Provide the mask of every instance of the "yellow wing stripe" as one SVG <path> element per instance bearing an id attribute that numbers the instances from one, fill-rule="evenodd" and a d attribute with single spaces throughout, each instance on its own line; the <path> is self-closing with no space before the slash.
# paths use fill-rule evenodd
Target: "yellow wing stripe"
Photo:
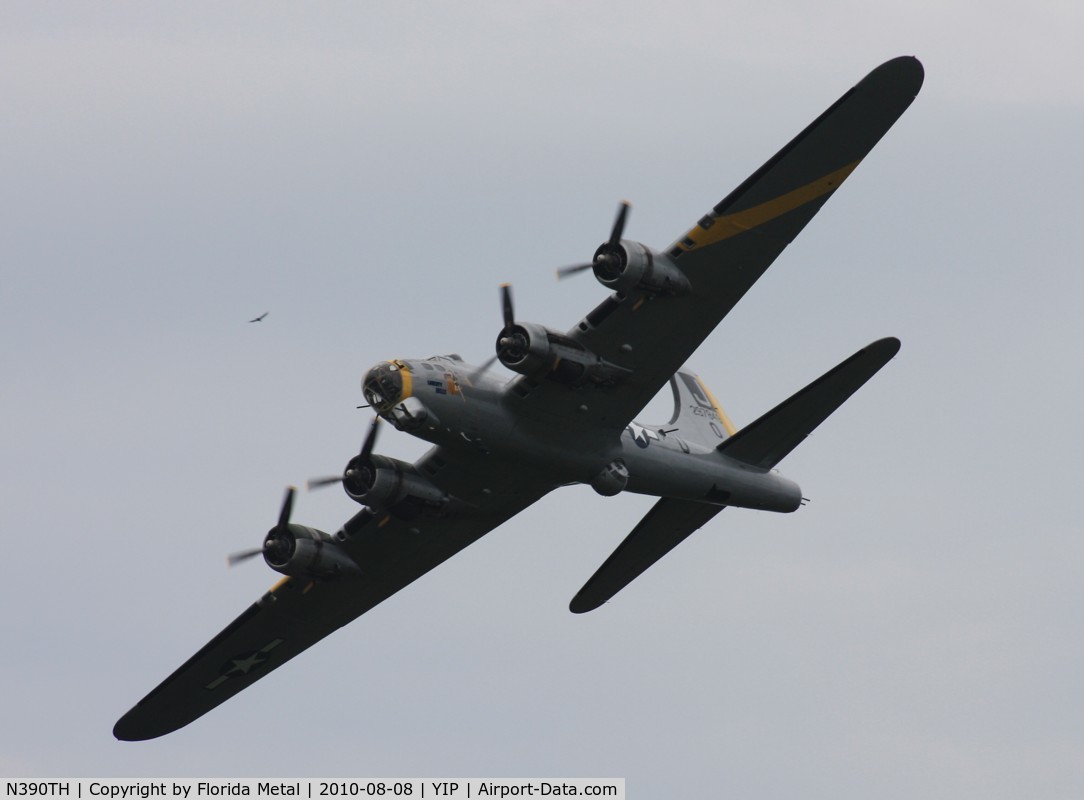
<path id="1" fill-rule="evenodd" d="M 712 212 L 709 216 L 715 221 L 706 229 L 698 224 L 676 246 L 686 251 L 716 243 L 766 223 L 836 189 L 858 165 L 859 161 L 855 161 L 812 182 L 766 202 L 743 211 L 718 217 Z"/>

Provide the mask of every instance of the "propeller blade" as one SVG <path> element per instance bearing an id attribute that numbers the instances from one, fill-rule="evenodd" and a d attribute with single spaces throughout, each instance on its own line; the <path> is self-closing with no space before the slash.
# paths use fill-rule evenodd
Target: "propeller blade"
<path id="1" fill-rule="evenodd" d="M 485 361 L 482 365 L 477 368 L 468 376 L 468 380 L 472 382 L 481 376 L 491 368 L 495 364 L 498 359 L 498 355 L 495 354 Z"/>
<path id="2" fill-rule="evenodd" d="M 586 263 L 562 267 L 557 270 L 557 278 L 560 280 L 590 269 L 594 268 L 594 261 Z"/>
<path id="3" fill-rule="evenodd" d="M 360 453 L 361 460 L 367 460 L 372 453 L 375 443 L 380 421 L 380 416 L 374 416 L 370 429 L 363 443 Z"/>
<path id="4" fill-rule="evenodd" d="M 229 567 L 233 567 L 256 556 L 261 554 L 264 551 L 262 547 L 237 552 L 229 555 L 227 561 Z"/>
<path id="5" fill-rule="evenodd" d="M 271 532 L 281 529 L 284 533 L 289 524 L 294 498 L 296 491 L 295 487 L 291 486 L 287 488 L 276 526 Z M 230 568 L 261 554 L 270 547 L 270 535 L 261 548 L 253 548 L 233 553 L 227 557 L 227 563 Z"/>
<path id="6" fill-rule="evenodd" d="M 622 201 L 618 211 L 608 244 L 609 247 L 614 248 L 618 246 L 622 237 L 630 205 L 627 201 Z"/>
<path id="7" fill-rule="evenodd" d="M 605 244 L 600 247 L 593 261 L 591 262 L 562 267 L 557 270 L 557 279 L 561 280 L 584 271 L 597 267 L 601 268 L 604 272 L 617 266 L 620 258 L 618 251 L 631 205 L 626 201 L 622 201 L 619 206 L 609 239 Z"/>
<path id="8" fill-rule="evenodd" d="M 341 475 L 339 476 L 330 476 L 311 479 L 306 482 L 306 487 L 307 491 L 311 491 L 320 488 L 337 483 L 341 483 L 343 479 Z"/>
<path id="9" fill-rule="evenodd" d="M 514 314 L 512 297 L 510 284 L 501 284 L 501 291 L 503 318 L 504 323 L 506 328 L 514 325 Z"/>
<path id="10" fill-rule="evenodd" d="M 500 284 L 503 325 L 502 334 L 515 325 L 514 310 L 511 287 L 508 283 Z M 468 376 L 468 380 L 472 382 L 490 369 L 499 357 L 499 346 L 498 353 L 488 359 Z"/>
<path id="11" fill-rule="evenodd" d="M 369 430 L 362 444 L 358 458 L 362 461 L 367 461 L 370 457 L 374 448 L 381 420 L 379 416 L 374 416 Z M 328 476 L 310 479 L 306 483 L 306 489 L 310 491 L 334 484 L 343 482 L 344 478 L 341 474 L 337 476 Z"/>
<path id="12" fill-rule="evenodd" d="M 277 528 L 284 528 L 288 525 L 292 511 L 292 507 L 296 490 L 292 485 L 287 490 L 277 523 Z"/>

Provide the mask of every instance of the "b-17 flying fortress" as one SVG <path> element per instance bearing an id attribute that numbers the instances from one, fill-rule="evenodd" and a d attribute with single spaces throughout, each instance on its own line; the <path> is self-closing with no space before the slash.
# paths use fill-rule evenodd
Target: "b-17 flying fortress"
<path id="1" fill-rule="evenodd" d="M 283 578 L 120 719 L 113 732 L 120 740 L 149 740 L 183 727 L 392 595 L 560 486 L 580 483 L 607 497 L 629 492 L 657 496 L 657 503 L 571 599 L 570 610 L 581 614 L 599 607 L 727 506 L 793 513 L 804 502 L 800 488 L 775 470 L 778 463 L 897 353 L 900 341 L 888 337 L 867 345 L 756 420 L 736 427 L 703 382 L 684 364 L 904 112 L 923 85 L 923 69 L 915 57 L 898 57 L 876 68 L 669 246 L 659 251 L 623 237 L 629 207 L 622 203 L 608 238 L 589 262 L 562 270 L 563 276 L 589 271 L 612 293 L 564 333 L 516 318 L 511 287 L 501 287 L 502 324 L 491 363 L 471 366 L 455 355 L 386 360 L 370 368 L 361 381 L 365 401 L 378 415 L 341 475 L 314 483 L 339 484 L 361 509 L 332 534 L 291 521 L 294 489 L 288 489 L 277 520 L 259 546 L 234 559 L 258 555 Z M 375 453 L 382 423 L 427 441 L 433 447 L 413 464 Z M 674 398 L 674 414 L 664 426 L 638 422 L 633 418 L 669 383 Z M 488 369 L 497 360 L 518 375 L 507 381 Z"/>

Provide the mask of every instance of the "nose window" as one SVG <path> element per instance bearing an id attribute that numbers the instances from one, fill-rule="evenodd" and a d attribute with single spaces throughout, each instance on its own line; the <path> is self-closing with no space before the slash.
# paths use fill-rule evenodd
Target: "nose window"
<path id="1" fill-rule="evenodd" d="M 377 381 L 373 380 L 366 381 L 364 392 L 365 396 L 370 405 L 376 408 L 382 407 L 385 403 L 383 396 L 380 392 Z"/>
<path id="2" fill-rule="evenodd" d="M 398 367 L 393 364 L 385 362 L 369 371 L 363 383 L 363 392 L 370 405 L 379 412 L 388 410 L 402 398 L 403 381 Z"/>

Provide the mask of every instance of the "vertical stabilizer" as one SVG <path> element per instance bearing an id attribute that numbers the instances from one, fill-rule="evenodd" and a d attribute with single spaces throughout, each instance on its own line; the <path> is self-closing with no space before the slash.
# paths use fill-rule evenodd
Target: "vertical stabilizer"
<path id="1" fill-rule="evenodd" d="M 682 370 L 671 377 L 670 383 L 674 398 L 674 413 L 668 424 L 669 428 L 677 428 L 680 436 L 688 440 L 715 447 L 727 438 L 735 433 L 735 427 L 709 390 L 696 374 L 686 370 Z"/>

